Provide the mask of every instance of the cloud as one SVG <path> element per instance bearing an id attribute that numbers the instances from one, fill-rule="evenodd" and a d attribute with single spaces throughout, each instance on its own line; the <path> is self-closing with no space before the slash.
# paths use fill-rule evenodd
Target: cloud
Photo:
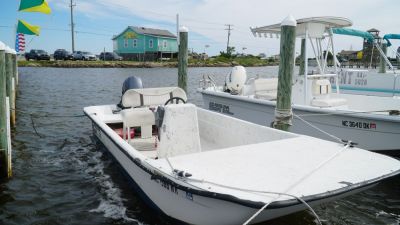
<path id="1" fill-rule="evenodd" d="M 180 16 L 180 24 L 188 27 L 193 34 L 191 45 L 201 49 L 207 44 L 211 45 L 210 50 L 216 52 L 223 49 L 226 44 L 227 34 L 224 24 L 234 24 L 230 42 L 238 49 L 247 48 L 247 52 L 253 53 L 266 52 L 273 55 L 279 51 L 279 40 L 254 38 L 250 32 L 248 27 L 261 26 L 281 22 L 289 13 L 296 18 L 319 16 L 337 16 L 349 18 L 354 22 L 354 28 L 364 30 L 374 27 L 385 33 L 400 33 L 396 28 L 400 26 L 400 20 L 397 20 L 400 1 L 396 0 L 334 0 L 297 0 L 283 1 L 261 0 L 181 0 L 149 0 L 145 1 L 129 0 L 79 0 L 77 10 L 88 17 L 94 19 L 100 16 L 102 19 L 119 20 L 125 21 L 126 25 L 143 25 L 141 24 L 132 24 L 132 18 L 142 18 L 145 24 L 160 24 L 159 27 L 175 31 L 175 17 L 178 12 Z M 357 39 L 349 39 L 338 38 L 337 49 L 349 48 L 351 44 L 354 49 L 360 48 L 363 40 Z M 65 8 L 65 5 L 52 1 L 59 8 Z"/>

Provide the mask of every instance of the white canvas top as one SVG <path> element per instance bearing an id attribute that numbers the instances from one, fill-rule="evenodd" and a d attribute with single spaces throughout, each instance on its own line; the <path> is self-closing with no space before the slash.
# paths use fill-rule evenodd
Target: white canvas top
<path id="1" fill-rule="evenodd" d="M 352 25 L 352 21 L 346 18 L 338 17 L 333 17 L 327 16 L 325 17 L 314 17 L 298 19 L 297 21 L 296 34 L 299 37 L 303 37 L 305 33 L 306 27 L 308 26 L 309 35 L 313 38 L 319 37 L 323 37 L 327 29 L 332 28 L 337 28 L 348 27 Z M 279 35 L 281 31 L 281 23 L 277 23 L 279 24 L 275 24 L 261 27 L 251 28 L 251 30 L 254 36 L 264 37 L 268 37 L 274 34 Z"/>

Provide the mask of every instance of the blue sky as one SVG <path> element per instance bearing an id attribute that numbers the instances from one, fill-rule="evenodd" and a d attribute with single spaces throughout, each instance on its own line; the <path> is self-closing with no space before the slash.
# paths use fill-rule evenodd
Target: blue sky
<path id="1" fill-rule="evenodd" d="M 226 49 L 227 32 L 224 24 L 233 24 L 233 29 L 231 37 L 231 46 L 235 47 L 237 51 L 255 54 L 262 53 L 269 55 L 277 54 L 279 50 L 279 39 L 254 38 L 248 27 L 261 26 L 281 22 L 289 13 L 296 18 L 316 16 L 339 16 L 348 18 L 353 21 L 355 29 L 366 30 L 373 27 L 378 29 L 385 33 L 400 33 L 400 22 L 399 18 L 400 0 L 351 0 L 293 0 L 289 1 L 255 0 L 150 0 L 145 1 L 129 0 L 75 0 L 76 50 L 88 50 L 97 54 L 105 48 L 108 52 L 112 50 L 112 37 L 131 25 L 165 29 L 176 33 L 175 17 L 178 12 L 180 16 L 180 24 L 189 27 L 189 47 L 198 52 L 205 51 L 209 54 L 214 55 Z M 17 12 L 19 0 L 0 0 L 0 40 L 10 46 L 14 46 L 14 27 L 18 18 L 23 19 L 32 24 L 42 26 L 40 37 L 27 36 L 27 49 L 36 48 L 47 50 L 51 53 L 58 48 L 64 48 L 71 51 L 70 17 L 68 5 L 70 0 L 48 0 L 49 4 L 53 11 L 51 15 Z M 357 38 L 335 37 L 337 51 L 344 49 L 360 49 L 363 41 Z M 399 42 L 395 40 L 394 45 L 399 46 Z M 205 49 L 206 44 L 210 47 Z"/>

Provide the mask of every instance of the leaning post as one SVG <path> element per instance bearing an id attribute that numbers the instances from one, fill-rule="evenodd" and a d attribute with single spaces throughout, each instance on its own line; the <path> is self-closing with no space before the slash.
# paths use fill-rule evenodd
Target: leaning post
<path id="1" fill-rule="evenodd" d="M 305 57 L 306 45 L 306 40 L 305 38 L 301 40 L 301 54 L 299 58 L 300 58 L 300 62 L 299 75 L 304 75 L 305 73 L 305 59 L 304 55 Z"/>
<path id="2" fill-rule="evenodd" d="M 281 23 L 280 55 L 280 59 L 278 81 L 278 85 L 277 102 L 275 110 L 275 120 L 273 126 L 278 129 L 288 131 L 292 123 L 291 93 L 292 89 L 292 77 L 294 72 L 295 56 L 295 49 L 296 29 L 297 23 L 295 19 L 290 15 Z"/>
<path id="3" fill-rule="evenodd" d="M 9 122 L 7 120 L 6 95 L 6 72 L 5 67 L 6 63 L 5 52 L 6 48 L 5 44 L 0 41 L 0 177 L 8 177 L 8 154 L 8 149 L 7 126 Z"/>
<path id="4" fill-rule="evenodd" d="M 379 73 L 386 73 L 386 62 L 383 56 L 381 54 L 380 59 Z M 382 43 L 381 46 L 383 52 L 386 57 L 387 51 L 387 45 L 386 43 Z"/>
<path id="5" fill-rule="evenodd" d="M 188 29 L 185 27 L 181 27 L 179 30 L 179 43 L 178 64 L 178 86 L 184 90 L 187 91 L 187 77 L 188 57 Z"/>

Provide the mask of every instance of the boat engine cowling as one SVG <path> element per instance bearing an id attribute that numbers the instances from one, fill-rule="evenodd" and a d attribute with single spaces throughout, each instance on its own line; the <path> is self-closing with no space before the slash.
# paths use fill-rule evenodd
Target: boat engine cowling
<path id="1" fill-rule="evenodd" d="M 130 76 L 123 82 L 122 89 L 122 93 L 120 102 L 117 105 L 119 108 L 124 109 L 126 108 L 122 105 L 122 98 L 126 91 L 132 89 L 142 89 L 143 87 L 142 81 L 141 78 L 134 76 Z"/>
<path id="2" fill-rule="evenodd" d="M 230 92 L 232 94 L 240 94 L 245 84 L 247 78 L 247 74 L 245 68 L 242 66 L 234 66 L 229 74 L 226 76 L 225 81 L 225 90 L 226 92 Z"/>
<path id="3" fill-rule="evenodd" d="M 122 91 L 122 96 L 127 90 L 132 89 L 142 89 L 143 87 L 142 81 L 141 78 L 134 76 L 130 76 L 123 82 Z"/>

